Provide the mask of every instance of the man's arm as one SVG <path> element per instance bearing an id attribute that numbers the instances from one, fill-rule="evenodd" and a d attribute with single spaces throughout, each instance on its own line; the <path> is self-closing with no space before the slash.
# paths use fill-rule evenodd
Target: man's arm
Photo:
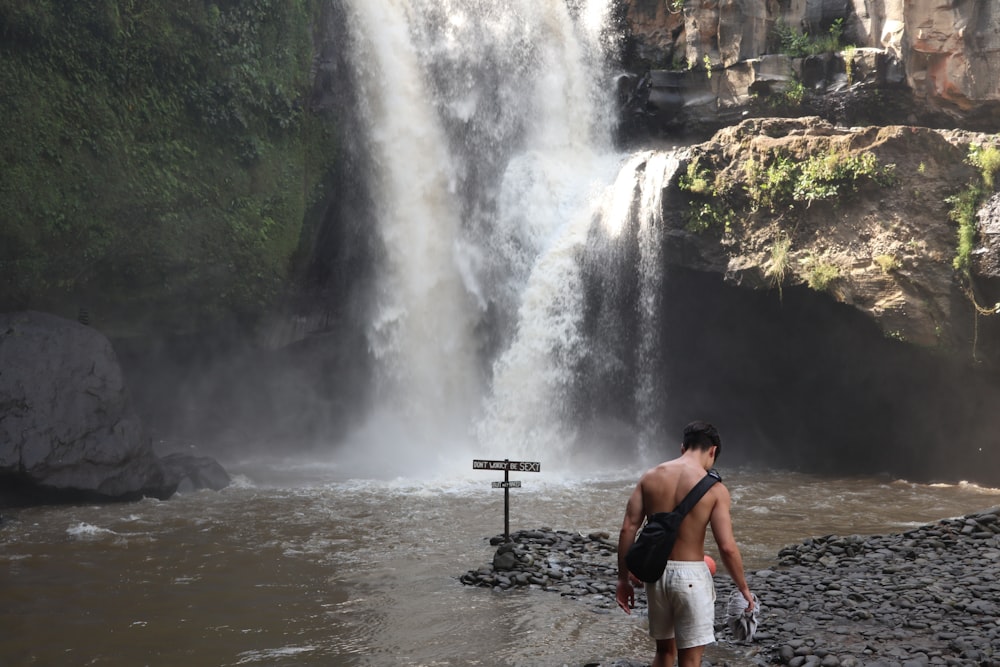
<path id="1" fill-rule="evenodd" d="M 718 492 L 718 497 L 710 517 L 710 524 L 723 564 L 748 604 L 747 611 L 753 610 L 753 598 L 745 578 L 741 554 L 734 536 L 730 511 L 731 497 L 727 488 L 721 483 L 716 485 Z"/>
<path id="2" fill-rule="evenodd" d="M 634 589 L 629 579 L 629 571 L 625 561 L 625 557 L 634 540 L 644 517 L 641 483 L 641 479 L 628 500 L 618 543 L 618 577 L 616 589 L 616 600 L 618 604 L 629 615 L 634 604 Z"/>

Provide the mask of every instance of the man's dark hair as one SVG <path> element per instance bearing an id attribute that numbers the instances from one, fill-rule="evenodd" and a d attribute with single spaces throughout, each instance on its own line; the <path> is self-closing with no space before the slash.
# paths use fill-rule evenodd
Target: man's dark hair
<path id="1" fill-rule="evenodd" d="M 713 446 L 717 447 L 716 460 L 721 453 L 721 439 L 718 431 L 712 424 L 702 421 L 694 421 L 684 426 L 683 437 L 683 447 L 685 451 L 692 447 L 699 450 L 707 450 Z"/>

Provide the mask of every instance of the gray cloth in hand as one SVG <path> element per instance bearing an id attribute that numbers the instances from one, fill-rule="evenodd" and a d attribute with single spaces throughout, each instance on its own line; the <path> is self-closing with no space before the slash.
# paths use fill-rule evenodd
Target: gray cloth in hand
<path id="1" fill-rule="evenodd" d="M 752 594 L 754 604 L 752 612 L 746 613 L 747 602 L 739 590 L 734 590 L 730 595 L 727 606 L 726 623 L 736 640 L 749 642 L 753 640 L 759 622 L 760 606 L 756 595 Z"/>

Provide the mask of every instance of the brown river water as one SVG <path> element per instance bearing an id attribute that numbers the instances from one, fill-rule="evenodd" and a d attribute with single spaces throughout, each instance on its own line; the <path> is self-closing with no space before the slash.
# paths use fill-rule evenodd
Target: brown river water
<path id="1" fill-rule="evenodd" d="M 650 660 L 653 650 L 639 616 L 596 612 L 593 606 L 535 589 L 501 593 L 461 585 L 457 576 L 492 560 L 488 538 L 503 531 L 503 492 L 490 487 L 496 473 L 471 472 L 440 479 L 345 480 L 313 463 L 236 467 L 235 485 L 223 491 L 191 493 L 165 501 L 6 510 L 0 529 L 0 665 L 220 666 L 225 665 L 575 665 L 617 658 Z M 734 498 L 733 519 L 749 570 L 771 565 L 779 548 L 813 535 L 887 533 L 997 505 L 1000 491 L 968 485 L 923 485 L 877 478 L 827 479 L 785 471 L 722 470 Z M 510 527 L 616 532 L 634 478 L 627 472 L 571 478 L 524 474 L 523 488 L 511 490 Z"/>

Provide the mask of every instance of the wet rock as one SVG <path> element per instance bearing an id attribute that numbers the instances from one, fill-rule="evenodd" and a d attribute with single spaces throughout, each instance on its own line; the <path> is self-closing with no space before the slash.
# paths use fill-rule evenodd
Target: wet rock
<path id="1" fill-rule="evenodd" d="M 787 641 L 765 649 L 775 664 L 793 664 L 793 660 L 815 656 L 819 664 L 862 665 L 1000 664 L 996 662 L 976 663 L 994 647 L 990 633 L 997 630 L 995 619 L 1000 594 L 990 585 L 998 576 L 997 535 L 980 536 L 995 520 L 997 509 L 956 519 L 949 519 L 900 534 L 877 536 L 829 536 L 814 538 L 782 549 L 777 556 L 781 567 L 748 574 L 748 582 L 762 601 L 762 627 L 780 627 L 780 634 L 805 636 L 815 641 L 794 647 Z M 732 583 L 728 578 L 717 578 L 720 595 L 727 595 Z M 847 648 L 843 638 L 865 636 L 865 644 Z M 805 603 L 798 606 L 788 604 L 789 597 Z M 974 620 L 987 616 L 992 620 L 983 624 Z M 980 631 L 971 633 L 969 623 Z"/>
<path id="2" fill-rule="evenodd" d="M 231 482 L 230 476 L 216 460 L 206 456 L 198 456 L 180 453 L 175 453 L 164 456 L 160 460 L 164 469 L 165 487 L 174 489 L 179 493 L 185 493 L 202 489 L 220 490 L 228 486 Z"/>
<path id="3" fill-rule="evenodd" d="M 513 550 L 513 545 L 508 543 L 501 546 L 494 555 L 493 562 L 493 569 L 496 571 L 507 571 L 512 570 L 518 565 L 518 559 Z"/>
<path id="4" fill-rule="evenodd" d="M 606 532 L 596 532 L 586 536 L 544 528 L 539 530 L 521 531 L 510 534 L 510 542 L 504 542 L 502 535 L 489 540 L 491 545 L 498 545 L 490 567 L 467 572 L 459 579 L 467 585 L 490 586 L 498 585 L 503 589 L 522 586 L 534 585 L 545 590 L 552 590 L 571 597 L 613 595 L 616 572 L 616 545 L 610 542 Z M 498 572 L 511 573 L 503 582 L 496 582 Z M 600 601 L 598 606 L 611 607 L 614 599 Z"/>
<path id="5" fill-rule="evenodd" d="M 214 459 L 178 454 L 159 459 L 135 410 L 114 350 L 105 335 L 83 324 L 40 312 L 0 313 L 0 504 L 18 505 L 86 501 L 132 500 L 147 496 L 165 499 L 178 490 L 217 489 L 229 485 L 229 476 Z"/>
<path id="6" fill-rule="evenodd" d="M 898 534 L 815 537 L 779 550 L 776 565 L 746 575 L 761 604 L 760 626 L 753 643 L 735 642 L 726 625 L 724 604 L 734 587 L 728 575 L 717 574 L 716 638 L 726 649 L 726 658 L 718 658 L 713 646 L 707 650 L 702 665 L 774 665 L 830 667 L 917 667 L 943 665 L 1000 667 L 1000 535 L 989 529 L 1000 521 L 1000 507 L 963 517 L 947 519 Z M 509 579 L 498 584 L 494 567 L 466 572 L 460 579 L 465 585 L 490 587 L 500 590 L 527 585 L 585 603 L 598 612 L 608 613 L 615 607 L 616 546 L 597 532 L 587 536 L 546 529 L 512 534 L 512 552 L 534 555 L 534 565 L 518 564 Z M 636 589 L 636 610 L 642 614 L 646 603 L 643 589 Z M 570 584 L 553 576 L 556 571 L 574 577 Z M 633 663 L 615 661 L 604 666 Z M 733 652 L 744 656 L 734 662 Z"/>
<path id="7" fill-rule="evenodd" d="M 99 332 L 77 322 L 38 312 L 0 314 L 0 404 L 4 416 L 0 423 L 0 476 L 5 479 L 0 501 L 13 503 L 70 500 L 81 498 L 132 498 L 147 495 L 166 497 L 164 473 L 131 403 L 117 358 L 108 340 Z"/>

